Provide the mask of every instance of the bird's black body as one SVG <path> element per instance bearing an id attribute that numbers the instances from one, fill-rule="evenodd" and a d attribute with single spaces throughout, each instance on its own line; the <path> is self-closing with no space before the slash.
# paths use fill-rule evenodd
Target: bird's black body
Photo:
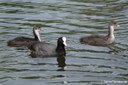
<path id="1" fill-rule="evenodd" d="M 32 44 L 29 48 L 31 52 L 31 54 L 29 54 L 33 57 L 54 57 L 59 55 L 64 56 L 66 55 L 65 46 L 63 43 L 64 41 L 62 39 L 62 37 L 58 39 L 57 44 L 57 45 L 52 44 L 43 42 L 39 42 Z"/>

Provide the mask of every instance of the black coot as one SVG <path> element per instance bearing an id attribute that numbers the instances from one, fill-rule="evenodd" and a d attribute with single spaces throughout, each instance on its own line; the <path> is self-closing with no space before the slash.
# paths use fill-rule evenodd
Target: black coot
<path id="1" fill-rule="evenodd" d="M 38 42 L 33 44 L 29 47 L 30 51 L 30 55 L 33 57 L 54 57 L 60 55 L 61 56 L 65 56 L 66 54 L 65 46 L 67 46 L 66 41 L 66 37 L 60 37 L 59 39 L 58 37 L 57 44 L 58 45 L 54 45 L 49 43 L 42 42 Z"/>

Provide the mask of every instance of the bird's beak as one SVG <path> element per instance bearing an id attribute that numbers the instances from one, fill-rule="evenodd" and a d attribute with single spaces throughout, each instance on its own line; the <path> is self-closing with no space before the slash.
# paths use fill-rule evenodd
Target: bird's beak
<path id="1" fill-rule="evenodd" d="M 66 46 L 67 46 L 66 40 L 65 42 L 62 43 Z"/>

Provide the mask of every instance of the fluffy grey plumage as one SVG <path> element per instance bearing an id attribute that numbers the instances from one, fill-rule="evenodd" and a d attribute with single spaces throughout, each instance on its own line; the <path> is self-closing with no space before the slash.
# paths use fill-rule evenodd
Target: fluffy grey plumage
<path id="1" fill-rule="evenodd" d="M 95 35 L 87 36 L 80 38 L 80 42 L 83 44 L 95 45 L 102 46 L 108 45 L 113 43 L 115 39 L 114 34 L 114 28 L 119 26 L 115 21 L 111 21 L 109 24 L 109 26 L 108 30 L 109 28 L 108 35 L 104 36 L 99 35 Z"/>

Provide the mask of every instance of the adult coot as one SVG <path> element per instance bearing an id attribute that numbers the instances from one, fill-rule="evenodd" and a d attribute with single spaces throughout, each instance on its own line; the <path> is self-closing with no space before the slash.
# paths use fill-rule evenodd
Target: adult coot
<path id="1" fill-rule="evenodd" d="M 30 50 L 30 55 L 33 57 L 50 57 L 61 56 L 65 56 L 66 54 L 65 46 L 67 46 L 66 41 L 66 37 L 60 37 L 59 39 L 58 37 L 57 44 L 58 45 L 54 45 L 49 43 L 42 42 L 38 42 L 33 44 L 29 47 L 28 47 Z"/>

